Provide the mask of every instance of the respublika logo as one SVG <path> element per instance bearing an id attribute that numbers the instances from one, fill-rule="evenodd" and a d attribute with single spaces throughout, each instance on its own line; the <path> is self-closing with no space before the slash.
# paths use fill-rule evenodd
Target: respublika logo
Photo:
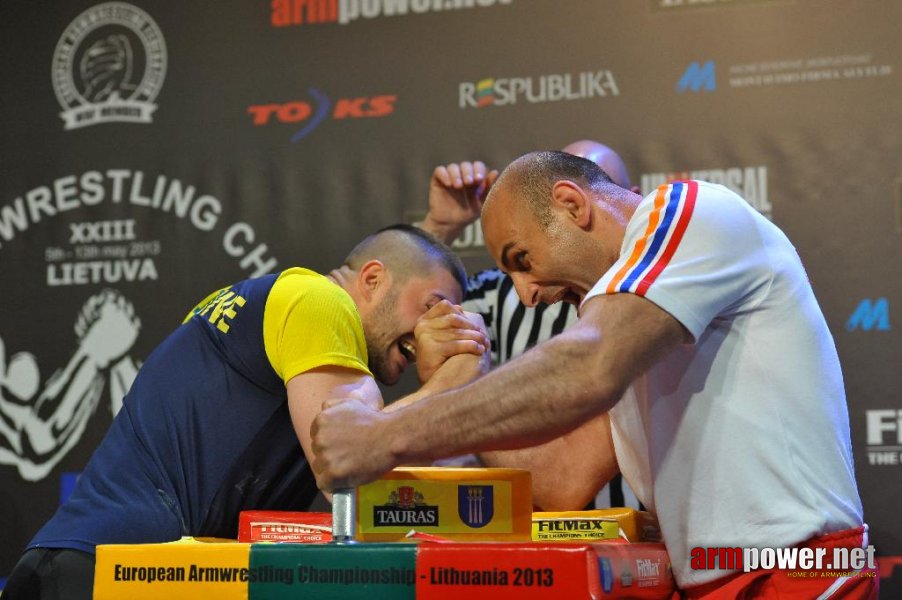
<path id="1" fill-rule="evenodd" d="M 303 126 L 291 135 L 290 140 L 293 144 L 307 136 L 329 117 L 333 120 L 337 120 L 384 117 L 393 113 L 397 95 L 362 96 L 349 98 L 340 98 L 333 104 L 329 97 L 319 90 L 310 87 L 308 91 L 312 101 L 296 100 L 280 103 L 261 104 L 249 106 L 247 111 L 252 117 L 252 123 L 256 126 L 265 126 L 273 123 L 294 124 L 303 123 Z"/>
<path id="2" fill-rule="evenodd" d="M 643 195 L 649 194 L 659 186 L 674 181 L 692 179 L 723 185 L 740 195 L 752 206 L 767 218 L 772 220 L 772 206 L 768 199 L 768 167 L 763 166 L 737 166 L 733 167 L 643 174 L 640 181 L 640 185 Z"/>
<path id="3" fill-rule="evenodd" d="M 107 122 L 149 123 L 157 105 L 153 103 L 164 80 L 167 62 L 165 42 L 160 29 L 152 18 L 142 10 L 129 4 L 118 2 L 108 2 L 88 9 L 75 18 L 62 35 L 55 49 L 52 68 L 52 79 L 54 91 L 63 110 L 61 115 L 66 130 Z"/>
<path id="4" fill-rule="evenodd" d="M 859 329 L 866 331 L 890 331 L 889 308 L 889 303 L 887 298 L 879 298 L 875 300 L 865 299 L 860 302 L 846 323 L 846 329 L 849 331 L 855 331 Z"/>
<path id="5" fill-rule="evenodd" d="M 902 464 L 902 409 L 876 409 L 866 411 L 866 435 L 868 460 L 870 465 L 881 466 Z"/>
<path id="6" fill-rule="evenodd" d="M 688 90 L 694 92 L 699 92 L 703 90 L 707 92 L 712 92 L 716 90 L 716 76 L 715 61 L 709 60 L 703 63 L 697 62 L 692 62 L 684 72 L 677 84 L 677 92 L 684 92 Z"/>
<path id="7" fill-rule="evenodd" d="M 550 74 L 533 77 L 487 78 L 474 82 L 463 82 L 459 84 L 459 109 L 512 105 L 522 101 L 529 103 L 538 103 L 567 101 L 612 96 L 619 96 L 619 89 L 612 70 L 600 70 L 576 73 Z"/>
<path id="8" fill-rule="evenodd" d="M 513 0 L 272 0 L 271 24 L 275 27 L 295 26 L 309 24 L 335 23 L 345 25 L 361 18 L 368 19 L 406 15 L 410 13 L 417 14 L 466 9 L 479 8 L 511 4 Z"/>

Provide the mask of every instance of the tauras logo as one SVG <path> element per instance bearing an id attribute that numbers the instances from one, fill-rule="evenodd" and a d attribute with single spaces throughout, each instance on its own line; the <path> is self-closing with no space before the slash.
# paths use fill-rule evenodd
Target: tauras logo
<path id="1" fill-rule="evenodd" d="M 54 52 L 52 78 L 54 91 L 63 111 L 60 115 L 67 130 L 113 121 L 139 123 L 151 123 L 151 117 L 157 106 L 153 102 L 158 94 L 165 77 L 167 63 L 166 46 L 160 28 L 146 12 L 132 5 L 121 2 L 108 2 L 89 8 L 74 19 L 61 37 Z"/>
<path id="2" fill-rule="evenodd" d="M 421 525 L 434 526 L 439 524 L 439 507 L 426 504 L 422 493 L 411 486 L 400 486 L 397 490 L 391 492 L 386 505 L 377 505 L 373 507 L 373 523 L 375 527 L 384 527 L 414 525 Z"/>

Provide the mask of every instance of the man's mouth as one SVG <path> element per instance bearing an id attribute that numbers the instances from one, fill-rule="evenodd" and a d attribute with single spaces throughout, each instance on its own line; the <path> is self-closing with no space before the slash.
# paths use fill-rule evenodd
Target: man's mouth
<path id="1" fill-rule="evenodd" d="M 404 339 L 398 342 L 398 347 L 402 355 L 406 358 L 409 363 L 414 363 L 416 360 L 416 348 L 414 344 L 409 340 Z"/>
<path id="2" fill-rule="evenodd" d="M 559 291 L 556 295 L 551 298 L 547 303 L 552 305 L 561 302 L 578 305 L 582 298 L 569 287 L 565 287 Z"/>
<path id="3" fill-rule="evenodd" d="M 568 288 L 562 296 L 561 301 L 570 304 L 578 306 L 582 300 L 582 296 L 576 293 Z"/>

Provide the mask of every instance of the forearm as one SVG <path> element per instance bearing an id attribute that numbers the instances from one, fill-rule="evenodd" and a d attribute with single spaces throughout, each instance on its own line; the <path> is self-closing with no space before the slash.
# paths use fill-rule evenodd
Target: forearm
<path id="1" fill-rule="evenodd" d="M 533 447 L 516 450 L 484 452 L 480 457 L 486 466 L 528 469 L 532 473 L 533 503 L 543 510 L 581 510 L 592 500 L 599 490 L 617 474 L 618 468 L 611 437 L 608 415 L 603 414 L 582 425 L 573 431 L 549 442 Z"/>
<path id="2" fill-rule="evenodd" d="M 447 245 L 451 245 L 463 232 L 467 225 L 466 223 L 441 223 L 435 220 L 428 213 L 419 227 L 428 232 Z"/>
<path id="3" fill-rule="evenodd" d="M 459 354 L 448 359 L 420 389 L 389 404 L 384 410 L 389 412 L 393 412 L 427 397 L 457 388 L 470 382 L 487 372 L 490 366 L 488 352 L 480 356 L 465 354 Z"/>
<path id="4" fill-rule="evenodd" d="M 465 387 L 430 397 L 398 411 L 385 425 L 390 430 L 385 439 L 392 439 L 392 452 L 401 462 L 420 461 L 465 453 L 520 448 L 546 442 L 571 430 L 594 415 L 607 411 L 618 399 L 619 393 L 598 369 L 598 333 L 592 328 L 574 328 L 528 352 L 521 357 Z"/>

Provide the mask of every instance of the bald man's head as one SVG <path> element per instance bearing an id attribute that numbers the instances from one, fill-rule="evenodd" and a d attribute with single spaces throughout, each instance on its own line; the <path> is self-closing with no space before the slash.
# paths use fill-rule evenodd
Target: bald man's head
<path id="1" fill-rule="evenodd" d="M 608 193 L 622 193 L 622 188 L 615 183 L 608 174 L 592 161 L 564 151 L 540 151 L 523 155 L 506 167 L 492 187 L 483 209 L 484 214 L 491 209 L 492 199 L 504 191 L 516 190 L 516 196 L 527 203 L 542 228 L 547 228 L 552 220 L 552 210 L 550 200 L 554 184 L 561 180 L 570 180 L 586 190 L 601 194 Z"/>
<path id="2" fill-rule="evenodd" d="M 344 264 L 353 270 L 357 271 L 370 260 L 378 260 L 384 264 L 398 283 L 403 284 L 412 277 L 425 276 L 437 267 L 442 268 L 449 272 L 460 286 L 462 291 L 466 289 L 466 271 L 461 261 L 454 252 L 432 235 L 418 228 L 407 225 L 394 225 L 382 229 L 364 239 L 346 257 Z"/>
<path id="3" fill-rule="evenodd" d="M 579 140 L 564 147 L 561 151 L 590 160 L 600 167 L 611 179 L 617 185 L 625 189 L 630 189 L 631 185 L 629 176 L 624 161 L 614 150 L 605 145 L 593 140 Z"/>

